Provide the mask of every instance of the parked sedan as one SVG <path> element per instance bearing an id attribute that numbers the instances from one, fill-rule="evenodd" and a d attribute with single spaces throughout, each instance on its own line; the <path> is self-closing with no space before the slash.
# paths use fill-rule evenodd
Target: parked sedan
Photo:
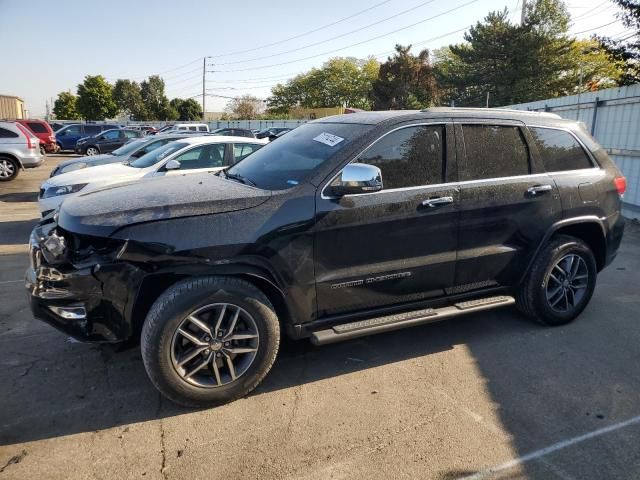
<path id="1" fill-rule="evenodd" d="M 275 138 L 279 133 L 289 131 L 291 130 L 291 128 L 285 127 L 271 127 L 262 130 L 256 134 L 256 138 L 271 138 L 271 137 Z"/>
<path id="2" fill-rule="evenodd" d="M 252 130 L 240 128 L 232 127 L 226 127 L 224 128 L 220 128 L 213 131 L 212 134 L 216 135 L 229 136 L 237 136 L 251 138 L 256 138 L 256 137 Z"/>
<path id="3" fill-rule="evenodd" d="M 97 135 L 107 130 L 121 128 L 117 125 L 101 124 L 68 124 L 57 130 L 55 130 L 56 141 L 60 148 L 60 150 L 74 150 L 76 144 L 79 139 L 86 137 Z"/>
<path id="4" fill-rule="evenodd" d="M 172 141 L 190 136 L 186 134 L 167 135 L 146 137 L 130 140 L 122 146 L 110 153 L 76 158 L 59 163 L 55 169 L 51 172 L 50 177 L 89 167 L 92 167 L 114 163 L 121 163 L 138 158 Z"/>
<path id="5" fill-rule="evenodd" d="M 115 129 L 105 131 L 97 135 L 79 139 L 76 144 L 75 149 L 75 153 L 82 154 L 90 156 L 102 153 L 109 153 L 122 146 L 131 139 L 136 138 L 140 138 L 144 136 L 142 132 L 138 130 L 126 129 Z"/>
<path id="6" fill-rule="evenodd" d="M 66 199 L 82 193 L 109 185 L 140 180 L 144 178 L 219 171 L 237 162 L 266 144 L 265 140 L 248 139 L 236 137 L 208 136 L 206 137 L 188 137 L 171 142 L 127 163 L 110 164 L 77 170 L 50 178 L 41 185 L 39 196 L 39 207 L 43 216 L 53 211 Z"/>

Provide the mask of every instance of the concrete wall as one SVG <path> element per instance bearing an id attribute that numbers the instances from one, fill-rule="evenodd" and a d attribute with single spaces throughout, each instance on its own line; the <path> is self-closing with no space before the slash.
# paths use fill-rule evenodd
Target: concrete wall
<path id="1" fill-rule="evenodd" d="M 607 89 L 593 92 L 509 106 L 511 108 L 526 110 L 545 111 L 556 113 L 565 118 L 582 121 L 591 133 L 608 152 L 627 179 L 627 190 L 624 196 L 623 213 L 630 218 L 640 218 L 640 83 L 631 86 Z"/>

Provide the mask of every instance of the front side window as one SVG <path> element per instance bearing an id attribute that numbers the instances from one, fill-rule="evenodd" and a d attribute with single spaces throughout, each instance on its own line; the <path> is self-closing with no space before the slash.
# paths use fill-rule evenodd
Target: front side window
<path id="1" fill-rule="evenodd" d="M 578 141 L 568 131 L 538 127 L 529 127 L 534 139 L 543 161 L 544 167 L 547 172 L 552 172 L 572 170 L 592 168 L 593 164 Z"/>
<path id="2" fill-rule="evenodd" d="M 65 135 L 72 136 L 76 135 L 80 135 L 82 132 L 81 126 L 79 125 L 72 125 L 65 130 Z"/>
<path id="3" fill-rule="evenodd" d="M 109 131 L 105 131 L 102 136 L 107 140 L 114 140 L 118 139 L 120 135 L 120 131 L 116 130 L 111 130 Z"/>
<path id="4" fill-rule="evenodd" d="M 179 142 L 171 142 L 162 147 L 156 149 L 142 156 L 129 164 L 129 166 L 136 168 L 146 168 L 151 166 L 164 159 L 170 155 L 188 146 L 190 144 Z"/>
<path id="5" fill-rule="evenodd" d="M 405 127 L 387 134 L 365 151 L 356 161 L 376 166 L 381 169 L 384 189 L 393 189 L 441 183 L 443 178 L 444 142 L 444 127 L 440 125 Z"/>
<path id="6" fill-rule="evenodd" d="M 202 145 L 191 149 L 186 152 L 175 157 L 174 159 L 181 163 L 180 170 L 183 170 L 220 167 L 224 166 L 224 156 L 225 144 L 211 144 L 209 145 Z"/>
<path id="7" fill-rule="evenodd" d="M 322 165 L 373 127 L 369 125 L 342 123 L 328 123 L 308 123 L 298 128 L 277 141 L 266 145 L 229 169 L 229 174 L 239 176 L 254 184 L 259 188 L 270 190 L 282 190 L 294 187 L 310 178 Z"/>
<path id="8" fill-rule="evenodd" d="M 529 152 L 520 128 L 515 126 L 479 125 L 462 125 L 466 156 L 466 162 L 459 170 L 459 180 L 464 181 L 526 175 L 530 173 L 529 164 Z"/>
<path id="9" fill-rule="evenodd" d="M 137 150 L 147 142 L 144 140 L 131 140 L 112 152 L 113 155 L 129 155 Z"/>

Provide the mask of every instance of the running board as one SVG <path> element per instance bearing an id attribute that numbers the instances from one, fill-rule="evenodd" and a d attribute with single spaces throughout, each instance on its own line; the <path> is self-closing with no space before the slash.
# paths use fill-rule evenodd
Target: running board
<path id="1" fill-rule="evenodd" d="M 310 338 L 312 343 L 316 345 L 322 345 L 374 334 L 438 321 L 464 314 L 495 308 L 499 306 L 513 305 L 516 300 L 510 296 L 494 296 L 461 302 L 446 307 L 425 309 L 378 317 L 334 326 L 328 329 L 312 332 Z"/>

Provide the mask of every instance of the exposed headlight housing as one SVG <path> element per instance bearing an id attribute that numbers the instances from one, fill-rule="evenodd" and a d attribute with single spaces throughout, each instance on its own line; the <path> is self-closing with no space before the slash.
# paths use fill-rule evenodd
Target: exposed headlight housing
<path id="1" fill-rule="evenodd" d="M 75 193 L 79 191 L 87 185 L 87 183 L 83 184 L 79 184 L 59 186 L 51 186 L 46 188 L 41 198 L 47 198 Z"/>

